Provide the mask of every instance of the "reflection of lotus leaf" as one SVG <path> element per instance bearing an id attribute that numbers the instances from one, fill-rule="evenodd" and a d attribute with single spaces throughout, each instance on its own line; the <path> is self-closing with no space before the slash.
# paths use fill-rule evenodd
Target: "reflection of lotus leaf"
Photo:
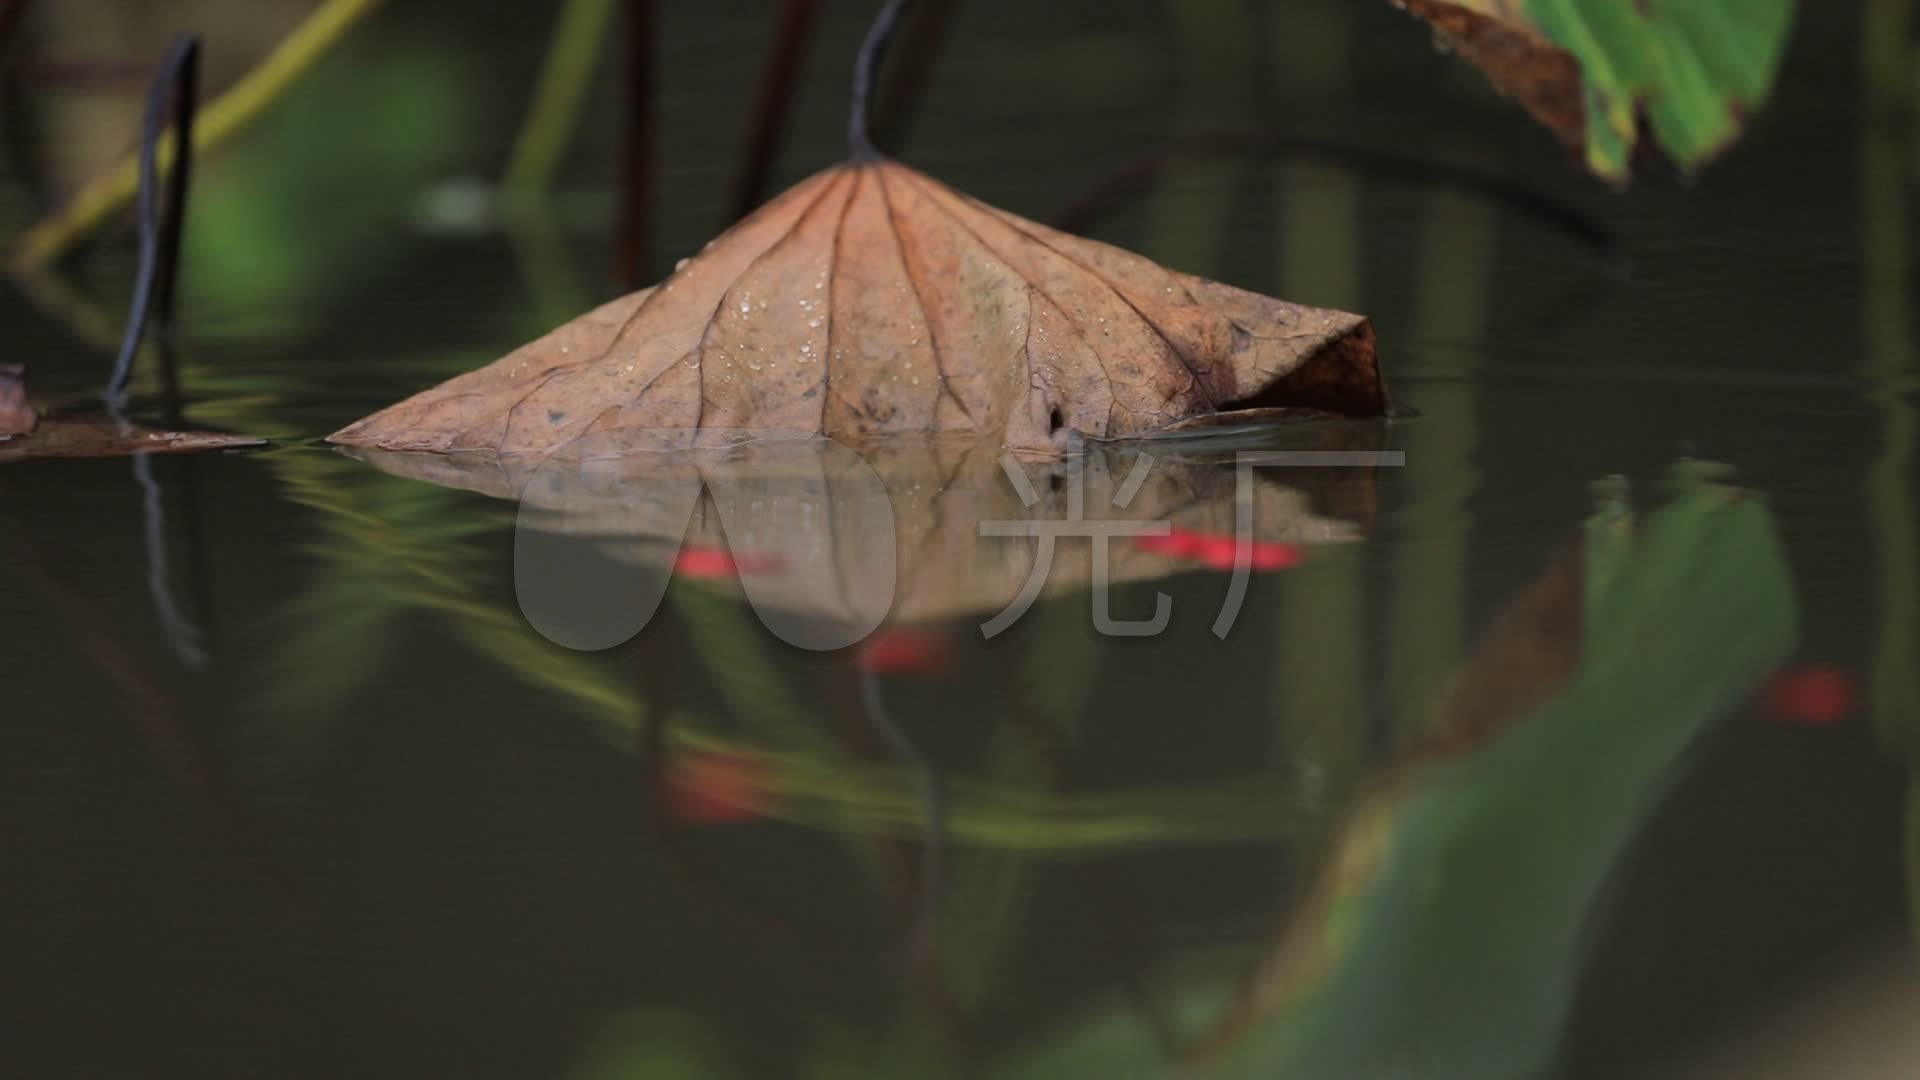
<path id="1" fill-rule="evenodd" d="M 722 447 L 697 440 L 678 445 L 635 447 L 622 432 L 588 438 L 549 459 L 353 451 L 387 471 L 522 501 L 522 545 L 539 544 L 545 560 L 579 560 L 581 542 L 627 565 L 666 570 L 682 547 L 728 548 L 746 570 L 735 584 L 765 618 L 784 614 L 867 630 L 884 619 L 915 621 L 1001 611 L 1014 601 L 1035 570 L 1036 539 L 1004 534 L 1032 523 L 1058 522 L 1046 592 L 1085 588 L 1094 576 L 1094 544 L 1106 543 L 1112 582 L 1151 580 L 1187 567 L 1180 558 L 1131 543 L 1129 536 L 1179 528 L 1228 536 L 1237 529 L 1237 485 L 1233 458 L 1175 460 L 1153 456 L 1160 448 L 1100 446 L 1067 461 L 1019 460 L 970 443 L 919 441 L 867 446 L 858 454 L 828 439 L 758 438 Z M 1246 485 L 1254 539 L 1308 545 L 1358 540 L 1373 504 L 1370 467 L 1255 469 Z M 1113 532 L 1111 539 L 1086 537 L 1095 528 Z M 569 556 L 556 538 L 572 538 Z"/>
<path id="2" fill-rule="evenodd" d="M 1596 519 L 1573 554 L 1583 571 L 1585 595 L 1548 578 L 1522 598 L 1522 623 L 1541 624 L 1542 608 L 1572 602 L 1582 609 L 1579 661 L 1543 698 L 1536 683 L 1505 699 L 1515 715 L 1495 717 L 1482 710 L 1488 695 L 1466 680 L 1478 725 L 1438 757 L 1424 749 L 1349 813 L 1318 888 L 1185 1058 L 1191 1076 L 1415 1077 L 1485 1080 L 1541 1075 L 1562 1035 L 1581 968 L 1588 920 L 1598 897 L 1693 742 L 1791 649 L 1797 615 L 1783 553 L 1766 507 L 1694 469 L 1674 471 L 1677 498 L 1635 528 L 1625 515 Z M 1156 1056 L 1149 1034 L 1116 1018 L 1103 1018 L 1040 1053 L 1015 1075 L 1116 1075 Z M 1511 664 L 1519 629 L 1503 618 L 1490 658 Z M 1218 1007 L 1220 983 L 1197 984 L 1186 1004 Z"/>

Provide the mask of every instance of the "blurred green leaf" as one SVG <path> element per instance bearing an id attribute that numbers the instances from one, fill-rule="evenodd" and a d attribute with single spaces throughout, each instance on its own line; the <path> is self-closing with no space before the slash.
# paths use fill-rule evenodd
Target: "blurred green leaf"
<path id="1" fill-rule="evenodd" d="M 1653 137 L 1684 169 L 1695 169 L 1734 142 L 1749 116 L 1769 95 L 1793 20 L 1793 0 L 1422 0 L 1402 0 L 1403 6 L 1427 19 L 1496 84 L 1572 145 L 1582 146 L 1589 169 L 1614 182 L 1627 179 L 1643 115 L 1651 121 Z"/>
<path id="2" fill-rule="evenodd" d="M 725 1059 L 695 1018 L 686 1014 L 636 1010 L 605 1023 L 588 1044 L 582 1064 L 572 1074 L 579 1080 L 700 1080 L 729 1073 L 715 1068 L 715 1061 Z"/>
<path id="3" fill-rule="evenodd" d="M 196 324 L 196 335 L 283 333 L 301 329 L 340 282 L 365 275 L 369 264 L 379 264 L 414 194 L 449 165 L 461 145 L 470 110 L 463 105 L 465 71 L 454 52 L 425 48 L 395 53 L 352 40 L 315 69 L 296 91 L 274 106 L 272 121 L 249 133 L 203 171 L 204 198 L 196 198 L 191 242 L 184 246 L 185 272 L 196 292 L 220 297 L 220 311 Z"/>
<path id="4" fill-rule="evenodd" d="M 1594 902 L 1690 745 L 1791 649 L 1797 617 L 1788 573 L 1770 514 L 1760 502 L 1697 471 L 1681 470 L 1673 500 L 1632 533 L 1614 516 L 1587 550 L 1590 580 L 1604 583 L 1587 604 L 1582 661 L 1562 690 L 1470 756 L 1412 761 L 1393 785 L 1352 812 L 1319 890 L 1187 1063 L 1232 1076 L 1394 1076 L 1487 1080 L 1535 1075 L 1553 1054 L 1576 985 L 1583 935 Z M 1084 1054 L 1072 1067 L 1085 1074 L 1143 1061 L 1140 1039 L 1109 1017 L 1068 1040 Z"/>

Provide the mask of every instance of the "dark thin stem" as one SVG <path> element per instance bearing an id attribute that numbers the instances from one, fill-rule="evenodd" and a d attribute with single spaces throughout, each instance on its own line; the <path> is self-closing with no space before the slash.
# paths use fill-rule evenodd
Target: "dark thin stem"
<path id="1" fill-rule="evenodd" d="M 621 206 L 614 278 L 621 290 L 636 288 L 642 279 L 646 261 L 650 194 L 654 15 L 652 0 L 627 0 L 625 30 L 626 47 L 625 70 L 626 123 L 623 136 Z"/>
<path id="2" fill-rule="evenodd" d="M 180 662 L 196 670 L 206 667 L 208 657 L 201 630 L 186 613 L 175 593 L 168 542 L 164 492 L 154 472 L 153 454 L 136 453 L 132 461 L 133 474 L 141 490 L 149 591 L 166 640 Z"/>
<path id="3" fill-rule="evenodd" d="M 198 37 L 183 34 L 175 39 L 151 85 L 143 117 L 137 200 L 139 262 L 127 326 L 104 395 L 109 413 L 124 427 L 129 381 L 150 319 L 156 324 L 169 419 L 177 421 L 180 411 L 176 370 L 171 351 L 172 316 L 191 168 L 193 120 L 197 99 Z M 136 454 L 131 465 L 141 491 L 148 559 L 148 584 L 166 637 L 179 659 L 192 668 L 204 667 L 207 659 L 200 632 L 180 605 L 172 587 L 164 498 L 150 455 Z M 158 160 L 160 144 L 171 113 L 175 154 L 163 201 Z"/>
<path id="4" fill-rule="evenodd" d="M 188 54 L 179 69 L 174 91 L 175 135 L 176 154 L 168 184 L 165 213 L 161 226 L 159 267 L 155 285 L 154 311 L 158 358 L 168 422 L 177 425 L 181 419 L 178 369 L 174 346 L 174 310 L 183 251 L 186 205 L 192 179 L 192 143 L 198 96 L 197 43 L 188 45 Z"/>
<path id="5" fill-rule="evenodd" d="M 1174 141 L 1118 169 L 1051 220 L 1057 228 L 1079 232 L 1128 199 L 1170 175 L 1199 162 L 1239 153 L 1312 160 L 1359 174 L 1418 186 L 1455 189 L 1506 209 L 1564 235 L 1609 259 L 1619 254 L 1620 239 L 1607 225 L 1582 210 L 1518 183 L 1459 166 L 1422 160 L 1309 137 L 1218 132 L 1193 135 Z"/>
<path id="6" fill-rule="evenodd" d="M 854 161 L 869 161 L 881 156 L 871 138 L 871 101 L 878 71 L 910 0 L 887 0 L 871 27 L 857 55 L 854 70 L 849 128 L 850 155 Z"/>
<path id="7" fill-rule="evenodd" d="M 11 42 L 13 33 L 18 26 L 30 0 L 0 0 L 0 50 L 4 50 Z"/>
<path id="8" fill-rule="evenodd" d="M 171 326 L 171 311 L 190 168 L 192 118 L 195 107 L 199 39 L 194 35 L 176 37 L 151 87 L 143 116 L 137 206 L 140 246 L 138 269 L 127 327 L 104 395 L 110 409 L 116 413 L 124 408 L 129 380 L 150 316 L 156 316 L 163 333 Z M 170 110 L 174 116 L 175 158 L 163 219 L 159 190 L 158 148 Z"/>
<path id="9" fill-rule="evenodd" d="M 781 142 L 791 110 L 794 83 L 816 19 L 818 0 L 784 0 L 778 25 L 762 77 L 758 105 L 733 192 L 732 219 L 742 219 L 764 199 L 774 156 Z"/>
<path id="10" fill-rule="evenodd" d="M 157 332 L 163 339 L 171 336 L 179 269 L 183 256 L 183 237 L 187 198 L 192 178 L 192 143 L 198 96 L 198 39 L 189 37 L 176 47 L 183 49 L 173 92 L 176 152 L 168 182 L 164 216 L 160 222 L 158 267 L 156 276 L 154 310 Z"/>
<path id="11" fill-rule="evenodd" d="M 892 59 L 873 108 L 870 135 L 876 145 L 888 147 L 897 152 L 907 137 L 943 39 L 955 0 L 918 0 L 910 17 L 906 19 L 891 53 Z"/>
<path id="12" fill-rule="evenodd" d="M 860 676 L 861 699 L 870 723 L 886 742 L 896 757 L 920 776 L 926 824 L 920 885 L 921 911 L 917 933 L 920 948 L 930 947 L 941 882 L 941 869 L 946 836 L 944 785 L 937 768 L 913 743 L 892 719 L 885 706 L 877 675 L 863 671 Z"/>

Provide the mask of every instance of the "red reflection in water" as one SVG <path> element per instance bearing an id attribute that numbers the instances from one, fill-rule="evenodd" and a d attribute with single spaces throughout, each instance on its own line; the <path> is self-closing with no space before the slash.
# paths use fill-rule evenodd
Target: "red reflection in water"
<path id="1" fill-rule="evenodd" d="M 1782 722 L 1813 726 L 1824 726 L 1836 723 L 1850 715 L 1856 707 L 1857 693 L 1852 677 L 1834 665 L 1809 665 L 1783 669 L 1768 682 L 1762 694 L 1763 707 L 1770 718 Z"/>
<path id="2" fill-rule="evenodd" d="M 768 788 L 769 767 L 761 759 L 747 754 L 718 752 L 692 752 L 676 759 L 668 775 L 664 797 L 667 811 L 678 820 L 698 824 L 735 823 L 755 820 L 763 816 L 772 803 L 772 795 Z"/>
<path id="3" fill-rule="evenodd" d="M 706 579 L 731 578 L 744 574 L 768 573 L 780 568 L 780 561 L 776 556 L 752 553 L 736 554 L 724 548 L 690 547 L 679 550 L 676 554 L 673 566 L 675 572 L 689 577 Z"/>
<path id="4" fill-rule="evenodd" d="M 856 664 L 859 670 L 872 674 L 910 673 L 915 674 L 937 674 L 948 670 L 952 663 L 952 648 L 949 639 L 944 636 L 922 631 L 888 628 L 882 628 L 869 636 L 857 647 Z"/>
<path id="5" fill-rule="evenodd" d="M 1132 538 L 1134 546 L 1141 551 L 1183 559 L 1192 559 L 1198 554 L 1198 541 L 1204 534 L 1175 527 L 1164 535 L 1140 535 Z"/>
<path id="6" fill-rule="evenodd" d="M 1238 559 L 1239 541 L 1235 535 L 1184 529 L 1176 526 L 1163 536 L 1138 536 L 1133 538 L 1134 545 L 1141 550 L 1197 563 L 1210 569 L 1232 571 Z M 1251 540 L 1248 551 L 1248 564 L 1251 570 L 1266 571 L 1286 569 L 1299 565 L 1305 558 L 1305 549 L 1298 545 L 1272 541 Z"/>

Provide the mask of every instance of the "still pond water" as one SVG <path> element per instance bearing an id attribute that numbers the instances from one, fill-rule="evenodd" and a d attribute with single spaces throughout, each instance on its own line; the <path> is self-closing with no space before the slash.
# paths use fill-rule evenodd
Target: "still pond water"
<path id="1" fill-rule="evenodd" d="M 608 49 L 538 214 L 497 215 L 497 187 L 545 52 L 542 6 L 428 1 L 379 12 L 246 136 L 206 161 L 190 226 L 182 353 L 188 421 L 273 438 L 264 453 L 151 461 L 152 499 L 125 460 L 0 465 L 0 861 L 0 1072 L 14 1076 L 1290 1076 L 1311 1077 L 1914 1076 L 1920 1069 L 1908 875 L 1920 851 L 1908 795 L 1920 760 L 1920 526 L 1916 526 L 1913 208 L 1919 192 L 1909 45 L 1863 76 L 1860 48 L 1902 4 L 1808 5 L 1778 96 L 1743 144 L 1691 186 L 1652 168 L 1627 195 L 1602 191 L 1391 7 L 1327 3 L 956 4 L 900 155 L 968 193 L 1044 220 L 1179 132 L 1306 136 L 1463 167 L 1548 194 L 1612 241 L 1427 173 L 1250 153 L 1200 156 L 1096 207 L 1085 229 L 1178 268 L 1375 318 L 1393 392 L 1419 415 L 1160 450 L 1131 515 L 1231 530 L 1234 448 L 1400 451 L 1404 464 L 1259 476 L 1255 530 L 1306 546 L 1303 563 L 1255 573 L 1225 639 L 1212 632 L 1233 580 L 1207 558 L 1117 545 L 1113 617 L 1142 620 L 1171 598 L 1166 631 L 1134 638 L 1095 632 L 1085 540 L 1062 540 L 1052 585 L 1004 635 L 980 632 L 1025 579 L 1030 541 L 979 537 L 978 521 L 1026 515 L 997 462 L 904 460 L 885 475 L 903 531 L 892 623 L 864 648 L 810 653 L 780 641 L 712 559 L 683 558 L 657 614 L 632 641 L 598 653 L 555 646 L 522 613 L 513 504 L 348 458 L 317 441 L 347 421 L 506 350 L 608 296 L 621 109 Z M 771 21 L 756 14 L 660 4 L 647 257 L 653 277 L 723 226 Z M 85 393 L 103 371 L 129 255 L 115 239 L 70 269 L 67 304 L 19 288 L 0 297 L 9 346 L 48 396 Z M 774 173 L 788 183 L 838 156 L 845 69 L 867 5 L 823 5 Z M 9 163 L 6 219 L 17 229 L 50 162 L 124 144 L 133 113 L 48 95 L 17 110 L 40 160 Z M 614 589 L 665 582 L 676 535 L 574 506 L 571 554 Z M 805 572 L 735 552 L 755 600 L 819 617 L 874 572 L 845 562 Z M 1049 518 L 1076 484 L 1104 508 L 1138 459 L 1098 453 L 1073 468 L 1028 470 Z M 1759 692 L 1779 668 L 1837 671 L 1853 703 Z M 731 510 L 776 548 L 793 519 L 744 502 Z M 782 496 L 830 519 L 821 486 Z"/>

